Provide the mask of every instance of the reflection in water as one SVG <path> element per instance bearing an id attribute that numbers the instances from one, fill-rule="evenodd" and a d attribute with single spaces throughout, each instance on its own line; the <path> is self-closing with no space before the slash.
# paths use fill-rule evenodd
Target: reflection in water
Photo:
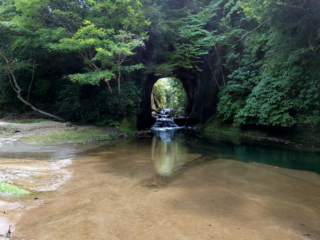
<path id="1" fill-rule="evenodd" d="M 165 177 L 171 176 L 173 172 L 174 163 L 175 159 L 174 149 L 171 145 L 171 141 L 162 141 L 164 140 L 157 141 L 156 137 L 154 137 L 152 147 L 153 145 L 153 151 L 152 149 L 153 154 L 152 158 L 154 162 L 155 169 L 160 176 Z"/>
<path id="2" fill-rule="evenodd" d="M 180 148 L 181 147 L 177 141 L 174 141 L 175 131 L 180 128 L 174 123 L 173 119 L 169 118 L 170 113 L 172 109 L 163 109 L 160 113 L 159 118 L 157 118 L 156 122 L 152 128 L 154 135 L 155 135 L 152 140 L 152 159 L 155 165 L 155 169 L 161 177 L 171 177 L 175 171 L 175 169 L 181 167 L 182 162 Z"/>
<path id="3" fill-rule="evenodd" d="M 297 170 L 311 171 L 320 174 L 320 154 L 317 152 L 312 152 L 298 151 L 295 149 L 284 149 L 283 145 L 279 144 L 267 145 L 259 145 L 255 143 L 242 142 L 238 143 L 208 139 L 203 139 L 203 141 L 194 143 L 192 147 L 202 151 L 208 154 L 214 154 L 209 150 L 213 147 L 219 148 L 220 153 L 218 158 L 225 159 L 231 159 L 244 162 L 252 162 L 261 163 L 274 166 Z"/>
<path id="4" fill-rule="evenodd" d="M 154 136 L 152 140 L 152 159 L 154 162 L 154 167 L 158 174 L 162 177 L 171 177 L 175 171 L 181 167 L 184 163 L 182 158 L 187 149 L 183 148 L 179 143 L 179 142 L 170 137 L 174 135 L 173 130 L 171 134 L 167 131 L 161 133 L 166 133 L 166 137 L 164 141 L 161 137 Z"/>
<path id="5" fill-rule="evenodd" d="M 311 171 L 320 174 L 320 153 L 316 152 L 310 152 L 298 151 L 295 149 L 284 149 L 281 144 L 273 145 L 258 145 L 254 143 L 242 142 L 235 143 L 224 141 L 201 138 L 195 138 L 181 134 L 174 136 L 174 132 L 157 132 L 152 140 L 152 158 L 154 162 L 156 171 L 162 176 L 171 176 L 179 169 L 183 166 L 193 166 L 186 163 L 196 160 L 196 164 L 217 159 L 227 159 L 245 162 L 250 162 L 261 163 L 274 166 L 296 170 Z"/>
<path id="6" fill-rule="evenodd" d="M 175 129 L 171 128 L 160 128 L 162 129 L 153 130 L 153 132 L 156 138 L 160 139 L 161 140 L 165 140 L 169 141 L 174 138 L 175 134 Z"/>
<path id="7" fill-rule="evenodd" d="M 255 162 L 260 163 L 298 170 L 314 171 L 320 174 L 320 154 L 313 152 L 301 152 L 283 149 L 272 146 L 264 146 L 238 142 L 234 143 L 208 139 L 192 138 L 191 136 L 182 136 L 184 135 L 175 136 L 175 132 L 179 128 L 170 117 L 170 109 L 164 109 L 161 112 L 155 124 L 152 128 L 155 136 L 152 140 L 152 158 L 154 162 L 157 173 L 161 176 L 165 177 L 172 176 L 174 172 L 181 168 L 185 164 L 192 161 L 196 158 L 194 154 L 198 154 L 198 159 L 199 163 L 216 159 L 230 159 L 245 162 Z M 186 146 L 186 141 L 183 141 L 183 137 L 188 138 L 188 143 Z"/>
<path id="8" fill-rule="evenodd" d="M 71 239 L 113 239 L 116 232 L 121 239 L 152 239 L 156 236 L 160 236 L 164 239 L 207 239 L 207 236 L 217 239 L 239 239 L 241 235 L 245 239 L 275 239 L 308 239 L 307 234 L 311 235 L 310 239 L 320 239 L 319 218 L 320 209 L 319 204 L 320 195 L 319 188 L 320 177 L 315 174 L 277 169 L 256 164 L 247 164 L 229 160 L 233 160 L 242 158 L 255 160 L 273 158 L 280 162 L 291 161 L 290 155 L 298 155 L 296 150 L 286 154 L 287 150 L 243 144 L 236 144 L 189 137 L 185 138 L 179 135 L 169 140 L 130 138 L 99 146 L 82 153 L 85 157 L 76 159 L 70 169 L 75 170 L 74 179 L 62 190 L 49 197 L 50 202 L 38 209 L 32 209 L 26 217 L 17 218 L 20 226 L 32 235 L 26 239 L 64 239 L 68 233 Z M 179 180 L 171 184 L 169 179 L 159 179 L 158 175 L 170 176 L 183 165 L 184 174 L 179 175 Z M 220 159 L 204 165 L 200 161 L 196 168 L 192 167 L 196 161 L 204 159 Z M 298 160 L 309 164 L 309 153 L 302 153 Z M 91 230 L 96 235 L 87 235 L 87 228 Z M 79 225 L 76 231 L 70 235 L 70 230 Z M 157 227 L 162 225 L 166 227 L 166 235 L 162 234 L 164 227 Z M 8 216 L 13 217 L 19 215 L 18 211 Z M 59 222 L 59 229 L 51 226 Z M 43 231 L 39 233 L 39 220 Z M 101 229 L 109 229 L 100 234 Z M 151 160 L 151 148 L 154 161 Z M 317 161 L 319 167 L 319 153 Z"/>

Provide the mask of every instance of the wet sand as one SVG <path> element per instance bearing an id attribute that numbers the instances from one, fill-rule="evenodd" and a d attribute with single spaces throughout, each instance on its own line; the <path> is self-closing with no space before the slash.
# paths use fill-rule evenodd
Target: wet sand
<path id="1" fill-rule="evenodd" d="M 72 165 L 66 167 L 65 171 L 73 171 L 73 177 L 55 192 L 44 192 L 38 196 L 42 204 L 24 211 L 24 215 L 18 217 L 15 231 L 24 239 L 44 240 L 61 239 L 100 239 L 220 239 L 233 240 L 244 239 L 248 240 L 309 239 L 320 239 L 320 176 L 315 173 L 278 168 L 262 164 L 246 163 L 231 160 L 219 159 L 183 168 L 174 177 L 162 179 L 158 176 L 151 155 L 150 144 L 144 147 L 133 144 L 125 147 L 101 148 L 87 152 L 87 156 L 74 159 Z M 187 162 L 198 158 L 198 154 L 189 154 L 183 157 Z M 13 213 L 11 220 L 16 219 Z M 179 151 L 175 154 L 184 154 Z"/>
<path id="2" fill-rule="evenodd" d="M 56 190 L 67 181 L 71 178 L 72 172 L 65 170 L 65 167 L 72 164 L 72 159 L 65 159 L 61 160 L 51 161 L 24 159 L 1 159 L 0 164 L 0 180 L 8 180 L 13 184 L 32 191 L 51 191 Z"/>

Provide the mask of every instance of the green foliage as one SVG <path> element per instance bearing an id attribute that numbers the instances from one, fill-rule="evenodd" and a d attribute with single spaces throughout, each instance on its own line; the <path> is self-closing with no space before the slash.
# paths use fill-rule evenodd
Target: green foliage
<path id="1" fill-rule="evenodd" d="M 85 123 L 92 123 L 97 122 L 100 126 L 108 124 L 116 126 L 111 121 L 116 121 L 117 118 L 121 118 L 131 114 L 138 113 L 141 99 L 140 96 L 140 91 L 134 83 L 130 81 L 127 82 L 122 85 L 122 93 L 121 97 L 114 93 L 110 93 L 107 89 L 96 86 L 74 84 L 70 84 L 66 86 L 60 91 L 57 103 L 61 114 L 63 114 L 68 121 L 81 121 Z"/>
<path id="2" fill-rule="evenodd" d="M 135 54 L 133 51 L 136 47 L 143 46 L 144 37 L 135 37 L 132 33 L 121 30 L 119 30 L 117 35 L 114 29 L 97 28 L 94 23 L 86 20 L 84 22 L 84 27 L 82 27 L 70 38 L 65 38 L 61 39 L 59 44 L 52 43 L 48 45 L 50 49 L 57 51 L 69 51 L 78 52 L 84 61 L 92 70 L 85 73 L 70 74 L 69 77 L 73 82 L 78 82 L 82 84 L 88 84 L 97 85 L 101 80 L 108 81 L 115 78 L 116 76 L 114 72 L 119 72 L 124 71 L 128 72 L 136 70 L 142 69 L 144 65 L 138 64 L 127 67 L 121 67 L 124 61 L 126 61 L 128 57 Z M 102 66 L 99 68 L 96 66 Z"/>
<path id="3" fill-rule="evenodd" d="M 8 133 L 11 134 L 19 130 L 15 127 L 14 126 L 12 123 L 7 124 L 9 125 L 3 126 L 0 128 L 0 134 L 4 134 Z"/>
<path id="4" fill-rule="evenodd" d="M 101 120 L 95 123 L 98 126 L 105 126 L 116 127 L 114 128 L 119 129 L 120 122 L 118 121 L 116 121 L 111 118 L 109 117 L 111 116 L 103 116 Z"/>
<path id="5" fill-rule="evenodd" d="M 166 108 L 167 104 L 166 93 L 167 88 L 168 88 L 167 80 L 165 79 L 159 79 L 155 84 L 153 88 L 153 97 L 157 108 Z"/>
<path id="6" fill-rule="evenodd" d="M 267 1 L 260 5 L 250 5 L 248 1 L 241 1 L 240 5 L 245 6 L 244 11 L 251 17 L 261 18 L 269 16 L 271 23 L 248 36 L 244 44 L 245 51 L 237 55 L 229 55 L 229 66 L 235 69 L 229 76 L 228 85 L 221 91 L 218 109 L 220 116 L 225 120 L 229 120 L 244 124 L 270 125 L 291 126 L 298 124 L 316 125 L 320 123 L 320 101 L 319 97 L 320 85 L 320 75 L 319 71 L 320 57 L 313 46 L 317 37 L 316 29 L 320 28 L 313 19 L 320 19 L 316 12 L 320 9 L 320 3 L 316 4 L 312 1 L 307 1 L 303 4 L 298 2 L 288 1 L 277 2 Z"/>
<path id="7" fill-rule="evenodd" d="M 42 79 L 37 79 L 36 83 L 35 84 L 35 89 L 34 91 L 37 96 L 46 96 L 47 98 L 47 94 L 50 89 L 50 81 L 49 81 L 45 79 L 44 80 Z"/>
<path id="8" fill-rule="evenodd" d="M 174 70 L 176 68 L 177 64 L 167 63 L 162 63 L 164 64 L 160 64 L 156 66 L 154 70 L 155 70 L 155 76 L 161 77 L 162 76 L 170 76 Z"/>
<path id="9" fill-rule="evenodd" d="M 120 86 L 131 81 L 129 73 L 143 69 L 144 65 L 138 62 L 134 64 L 131 58 L 136 54 L 135 50 L 144 47 L 144 42 L 147 38 L 145 29 L 150 23 L 145 16 L 144 8 L 139 0 L 106 0 L 98 1 L 84 0 L 80 2 L 76 0 L 48 0 L 44 1 L 34 0 L 27 1 L 23 0 L 8 0 L 0 2 L 0 48 L 9 59 L 22 90 L 22 96 L 27 96 L 31 87 L 30 99 L 46 103 L 58 100 L 58 105 L 61 114 L 66 114 L 66 118 L 86 122 L 97 121 L 106 112 L 113 113 L 117 112 L 117 116 L 129 112 L 136 112 L 138 103 L 140 98 L 139 91 L 135 86 L 131 89 Z M 66 83 L 66 79 L 82 84 L 99 85 L 103 82 L 110 84 L 110 89 L 116 90 L 114 84 L 118 85 L 118 91 L 123 99 L 103 93 L 102 89 L 86 87 L 86 91 L 76 84 L 65 89 Z M 3 102 L 9 102 L 16 98 L 15 94 L 12 89 L 7 76 L 0 73 L 0 89 L 6 93 Z M 36 64 L 35 72 L 30 72 L 31 63 Z M 100 100 L 97 104 L 88 98 L 92 97 Z M 104 108 L 100 103 L 108 101 Z M 0 69 L 4 63 L 0 58 Z M 34 76 L 34 82 L 28 86 Z M 94 92 L 100 92 L 96 98 Z M 109 99 L 101 99 L 103 95 Z M 81 99 L 86 99 L 85 104 Z M 108 106 L 113 109 L 107 110 Z M 63 95 L 67 99 L 62 99 Z"/>
<path id="10" fill-rule="evenodd" d="M 231 121 L 235 121 L 235 116 L 246 104 L 246 99 L 250 94 L 253 88 L 259 80 L 260 75 L 262 72 L 261 68 L 262 62 L 257 59 L 258 58 L 247 49 L 243 55 L 237 54 L 230 54 L 228 57 L 229 63 L 231 66 L 231 62 L 236 63 L 238 69 L 234 70 L 233 73 L 228 76 L 229 80 L 227 86 L 223 88 L 219 94 L 219 101 L 218 108 L 219 116 L 225 121 L 229 120 Z"/>
<path id="11" fill-rule="evenodd" d="M 170 87 L 168 89 L 166 93 L 167 99 L 167 107 L 171 108 L 178 107 L 184 107 L 186 100 L 186 93 L 183 87 L 183 85 L 181 81 L 175 78 L 168 78 L 168 83 Z"/>
<path id="12" fill-rule="evenodd" d="M 163 78 L 159 80 L 158 80 L 154 86 L 153 89 L 153 95 L 156 105 L 156 107 L 161 108 L 169 108 L 180 107 L 184 106 L 186 99 L 186 93 L 184 89 L 181 81 L 175 78 Z"/>
<path id="13" fill-rule="evenodd" d="M 222 1 L 212 1 L 209 5 L 197 14 L 189 14 L 187 18 L 184 19 L 183 23 L 178 32 L 179 36 L 178 41 L 179 45 L 175 45 L 176 49 L 173 55 L 173 60 L 183 67 L 188 68 L 197 67 L 197 65 L 202 56 L 207 54 L 215 43 L 221 40 L 213 35 L 218 31 L 216 30 L 212 31 L 208 31 L 206 27 L 213 18 L 217 16 L 216 10 Z"/>
<path id="14" fill-rule="evenodd" d="M 23 195 L 31 193 L 30 192 L 24 189 L 22 189 L 14 185 L 9 182 L 6 182 L 0 181 L 0 193 L 11 196 L 16 196 Z"/>
<path id="15" fill-rule="evenodd" d="M 249 18 L 256 18 L 260 20 L 267 14 L 270 14 L 273 9 L 271 5 L 275 5 L 279 4 L 283 5 L 283 1 L 279 0 L 254 0 L 256 1 L 248 0 L 240 0 L 239 3 L 240 7 L 241 5 L 242 10 L 246 15 Z"/>
<path id="16" fill-rule="evenodd" d="M 137 131 L 136 124 L 130 117 L 128 118 L 123 118 L 123 119 L 120 124 L 119 127 L 119 129 L 120 131 L 128 136 L 134 135 Z"/>
<path id="17" fill-rule="evenodd" d="M 89 0 L 6 0 L 0 2 L 0 49 L 8 57 L 22 91 L 22 97 L 30 96 L 31 101 L 40 102 L 51 108 L 58 107 L 61 115 L 68 120 L 117 126 L 119 119 L 139 112 L 140 94 L 139 82 L 145 68 L 145 73 L 160 77 L 173 76 L 177 68 L 198 72 L 206 69 L 220 90 L 218 108 L 219 117 L 225 121 L 237 124 L 272 125 L 291 126 L 297 124 L 317 125 L 320 121 L 320 74 L 319 70 L 320 32 L 319 18 L 320 2 L 312 0 L 189 0 L 103 0 L 99 1 Z M 185 92 L 180 81 L 170 78 L 164 86 L 157 82 L 154 88 L 154 95 L 159 107 L 183 106 L 185 101 Z M 16 94 L 12 88 L 4 66 L 4 61 L 0 58 L 0 103 L 12 106 L 17 105 Z"/>

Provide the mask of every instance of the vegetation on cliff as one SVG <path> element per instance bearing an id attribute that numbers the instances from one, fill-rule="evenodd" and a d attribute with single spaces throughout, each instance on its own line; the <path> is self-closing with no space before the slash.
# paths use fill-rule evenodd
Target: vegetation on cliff
<path id="1" fill-rule="evenodd" d="M 159 80 L 158 80 L 154 86 L 153 87 L 153 97 L 155 108 L 168 108 L 181 107 L 185 104 L 186 98 L 186 94 L 182 85 L 181 81 L 175 78 L 163 78 Z"/>
<path id="2" fill-rule="evenodd" d="M 21 95 L 25 100 L 54 113 L 65 119 L 87 123 L 102 122 L 113 122 L 139 112 L 141 88 L 140 81 L 144 74 L 153 74 L 160 77 L 172 77 L 177 68 L 202 72 L 204 64 L 210 68 L 211 80 L 220 91 L 216 107 L 219 116 L 223 121 L 231 123 L 273 126 L 291 126 L 299 124 L 318 125 L 320 121 L 320 54 L 320 2 L 313 0 L 187 0 L 51 0 L 2 0 L 0 4 L 0 50 L 7 59 L 21 89 Z M 0 104 L 5 107 L 10 106 L 23 107 L 17 97 L 9 77 L 5 60 L 0 58 Z"/>

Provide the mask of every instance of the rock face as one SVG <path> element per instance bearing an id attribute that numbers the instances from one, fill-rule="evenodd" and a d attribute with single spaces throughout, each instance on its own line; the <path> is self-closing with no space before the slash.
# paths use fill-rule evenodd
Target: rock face
<path id="1" fill-rule="evenodd" d="M 175 47 L 163 45 L 159 46 L 158 41 L 158 35 L 152 36 L 152 34 L 146 44 L 147 54 L 143 55 L 144 61 L 148 63 L 144 72 L 138 72 L 135 78 L 141 87 L 141 98 L 140 113 L 137 120 L 137 129 L 143 129 L 150 128 L 157 120 L 151 116 L 151 96 L 153 87 L 157 80 L 167 77 L 175 77 L 181 81 L 186 92 L 186 104 L 185 109 L 188 116 L 188 124 L 203 123 L 205 122 L 215 113 L 218 99 L 218 94 L 221 87 L 224 83 L 224 75 L 227 75 L 227 69 L 223 69 L 220 56 L 224 55 L 217 48 L 209 53 L 202 62 L 198 67 L 202 71 L 198 71 L 195 69 L 187 69 L 176 67 L 172 73 L 165 75 L 158 75 L 161 74 L 159 71 L 157 76 L 154 75 L 155 66 L 167 62 L 171 62 L 167 55 L 163 55 L 169 50 L 170 52 Z M 183 8 L 185 6 L 192 8 L 193 2 L 189 0 L 179 1 L 179 7 Z M 176 7 L 177 1 L 168 1 L 168 6 Z M 212 31 L 215 27 L 213 23 L 206 26 L 207 30 Z"/>
<path id="2" fill-rule="evenodd" d="M 203 63 L 201 67 L 203 71 L 199 72 L 194 70 L 189 70 L 178 68 L 174 71 L 174 76 L 181 81 L 186 92 L 187 99 L 186 106 L 186 112 L 189 116 L 188 120 L 188 124 L 204 123 L 207 120 L 213 115 L 216 109 L 217 101 L 217 97 L 219 90 L 219 86 L 216 84 L 222 85 L 222 81 L 221 77 L 215 78 L 211 72 L 207 64 Z M 152 73 L 143 75 L 141 80 L 142 92 L 141 111 L 138 116 L 137 127 L 139 130 L 151 127 L 156 121 L 152 116 L 151 95 L 154 84 L 161 78 L 166 76 L 156 76 Z"/>
<path id="3" fill-rule="evenodd" d="M 169 118 L 159 118 L 155 121 L 157 122 L 153 125 L 153 128 L 167 128 L 178 127 L 178 125 L 174 123 L 174 120 Z"/>
<path id="4" fill-rule="evenodd" d="M 139 131 L 135 133 L 135 136 L 138 138 L 150 138 L 154 135 L 153 134 L 151 130 L 146 130 L 144 131 Z"/>

